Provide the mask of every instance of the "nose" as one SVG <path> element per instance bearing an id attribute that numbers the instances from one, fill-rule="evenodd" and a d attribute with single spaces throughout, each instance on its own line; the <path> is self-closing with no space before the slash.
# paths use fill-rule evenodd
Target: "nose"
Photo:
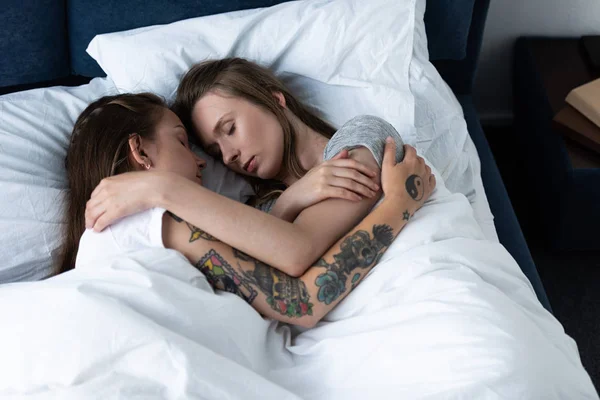
<path id="1" fill-rule="evenodd" d="M 223 162 L 227 165 L 233 163 L 234 163 L 239 159 L 240 155 L 239 151 L 232 149 L 227 150 L 223 149 Z"/>

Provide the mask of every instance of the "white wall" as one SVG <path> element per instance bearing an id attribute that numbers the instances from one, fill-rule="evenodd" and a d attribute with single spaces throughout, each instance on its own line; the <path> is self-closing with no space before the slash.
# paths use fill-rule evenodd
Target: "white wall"
<path id="1" fill-rule="evenodd" d="M 582 35 L 600 34 L 600 0 L 491 0 L 485 31 L 479 66 L 475 84 L 475 101 L 483 121 L 491 123 L 507 123 L 512 117 L 512 101 L 511 74 L 514 43 L 517 37 L 527 35 L 557 36 L 578 37 Z"/>

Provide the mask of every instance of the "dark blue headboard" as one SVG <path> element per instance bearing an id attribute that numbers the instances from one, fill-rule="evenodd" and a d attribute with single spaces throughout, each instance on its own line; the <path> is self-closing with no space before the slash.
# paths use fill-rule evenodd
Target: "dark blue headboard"
<path id="1" fill-rule="evenodd" d="M 164 24 L 188 18 L 237 10 L 271 6 L 283 2 L 279 0 L 176 0 L 168 1 L 160 0 L 3 0 L 3 6 L 0 10 L 0 23 L 3 28 L 0 33 L 0 89 L 15 85 L 34 84 L 45 81 L 53 81 L 75 76 L 93 77 L 104 76 L 103 70 L 85 52 L 87 45 L 96 34 L 130 29 L 149 25 Z M 489 0 L 432 0 L 427 3 L 425 18 L 429 43 L 430 57 L 457 94 L 470 92 L 478 55 Z"/>

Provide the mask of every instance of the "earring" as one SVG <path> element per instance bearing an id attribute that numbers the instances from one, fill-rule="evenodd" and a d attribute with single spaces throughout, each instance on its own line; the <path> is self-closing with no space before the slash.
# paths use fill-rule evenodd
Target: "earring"
<path id="1" fill-rule="evenodd" d="M 144 168 L 147 170 L 148 170 L 152 167 L 151 166 L 148 162 L 147 164 L 144 164 Z"/>

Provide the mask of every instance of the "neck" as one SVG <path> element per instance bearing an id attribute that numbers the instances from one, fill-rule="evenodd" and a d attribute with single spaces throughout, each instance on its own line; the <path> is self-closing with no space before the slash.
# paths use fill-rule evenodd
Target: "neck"
<path id="1" fill-rule="evenodd" d="M 293 115 L 288 116 L 292 122 L 295 131 L 296 147 L 295 152 L 303 169 L 310 170 L 323 162 L 323 153 L 329 139 L 318 132 L 310 128 L 290 112 Z M 297 181 L 299 179 L 286 172 L 286 174 L 282 181 L 289 186 Z"/>

